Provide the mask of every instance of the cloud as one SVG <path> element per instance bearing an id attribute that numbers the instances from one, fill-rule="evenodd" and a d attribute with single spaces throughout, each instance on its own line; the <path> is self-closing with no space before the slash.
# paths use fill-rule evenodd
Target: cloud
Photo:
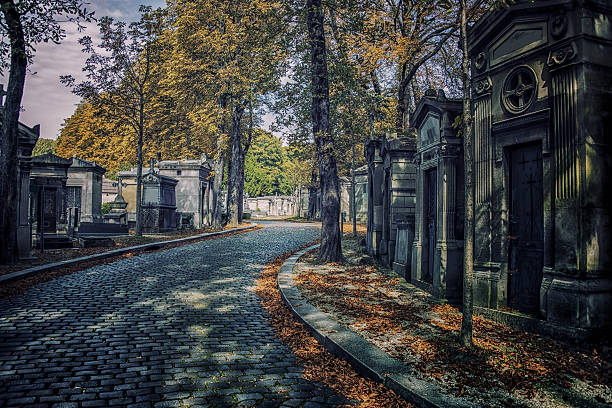
<path id="1" fill-rule="evenodd" d="M 29 70 L 36 73 L 27 75 L 22 104 L 24 111 L 20 116 L 20 121 L 30 126 L 41 124 L 41 137 L 55 139 L 59 134 L 61 126 L 65 120 L 73 114 L 80 98 L 71 93 L 69 89 L 59 82 L 59 76 L 69 74 L 80 80 L 85 79 L 82 70 L 87 56 L 81 52 L 81 45 L 77 43 L 79 38 L 85 35 L 90 35 L 96 44 L 99 37 L 99 32 L 95 23 L 87 23 L 84 32 L 78 32 L 74 24 L 63 23 L 67 35 L 61 44 L 43 43 L 37 45 L 34 60 Z M 165 0 L 94 0 L 86 8 L 94 10 L 97 18 L 106 15 L 128 22 L 139 18 L 138 9 L 140 4 L 147 4 L 157 8 L 165 5 Z M 6 82 L 9 77 L 5 75 L 0 81 Z"/>

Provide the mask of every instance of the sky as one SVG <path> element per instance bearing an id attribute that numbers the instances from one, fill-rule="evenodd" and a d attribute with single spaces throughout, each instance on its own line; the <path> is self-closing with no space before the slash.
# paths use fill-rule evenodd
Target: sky
<path id="1" fill-rule="evenodd" d="M 20 121 L 28 126 L 41 125 L 41 138 L 54 139 L 58 137 L 62 123 L 73 114 L 80 98 L 71 93 L 70 89 L 59 82 L 59 76 L 69 74 L 75 76 L 77 80 L 83 78 L 81 70 L 86 60 L 86 54 L 81 53 L 81 47 L 78 43 L 78 39 L 87 34 L 94 39 L 100 34 L 95 22 L 87 25 L 86 31 L 78 32 L 75 24 L 65 23 L 66 37 L 60 45 L 43 43 L 37 45 L 33 63 L 29 67 L 29 71 L 26 80 L 22 105 L 23 111 L 20 116 Z M 165 0 L 88 0 L 87 9 L 95 11 L 95 16 L 99 17 L 107 15 L 126 22 L 136 21 L 139 17 L 138 9 L 141 4 L 162 8 L 165 4 Z M 0 77 L 1 82 L 6 84 L 9 76 Z"/>

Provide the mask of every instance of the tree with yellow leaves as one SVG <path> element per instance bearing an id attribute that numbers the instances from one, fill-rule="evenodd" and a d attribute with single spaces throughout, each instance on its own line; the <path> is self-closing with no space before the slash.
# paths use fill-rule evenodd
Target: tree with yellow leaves
<path id="1" fill-rule="evenodd" d="M 177 89 L 186 92 L 187 105 L 191 107 L 189 115 L 195 120 L 200 120 L 204 129 L 214 123 L 217 127 L 215 160 L 215 190 L 220 189 L 224 160 L 223 156 L 228 142 L 230 147 L 228 187 L 228 212 L 230 225 L 236 225 L 241 221 L 242 183 L 244 176 L 244 158 L 251 141 L 254 115 L 263 95 L 267 94 L 278 86 L 285 54 L 283 44 L 284 24 L 281 4 L 274 0 L 239 0 L 231 2 L 216 0 L 177 0 L 169 4 L 170 14 L 173 18 L 172 33 L 173 55 L 169 60 L 172 64 L 170 79 Z"/>
<path id="2" fill-rule="evenodd" d="M 95 107 L 105 107 L 99 113 L 126 124 L 132 128 L 137 136 L 137 180 L 136 203 L 136 235 L 142 235 L 141 197 L 143 154 L 143 141 L 150 125 L 148 114 L 152 97 L 157 92 L 158 72 L 157 68 L 162 52 L 157 41 L 163 28 L 162 10 L 153 11 L 150 7 L 140 6 L 141 17 L 140 21 L 131 23 L 127 28 L 124 22 L 116 21 L 110 17 L 102 17 L 98 24 L 101 36 L 101 43 L 97 47 L 88 35 L 79 41 L 89 55 L 84 70 L 88 79 L 76 85 L 73 76 L 62 76 L 60 81 L 73 89 L 74 93 L 93 103 Z"/>

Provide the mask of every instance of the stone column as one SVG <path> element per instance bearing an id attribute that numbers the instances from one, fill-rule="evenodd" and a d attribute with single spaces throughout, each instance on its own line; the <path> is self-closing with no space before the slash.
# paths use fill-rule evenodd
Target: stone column
<path id="1" fill-rule="evenodd" d="M 547 62 L 551 77 L 552 155 L 554 163 L 554 189 L 551 193 L 554 201 L 554 245 L 544 255 L 544 271 L 541 293 L 541 311 L 548 321 L 587 330 L 612 328 L 612 278 L 610 272 L 612 268 L 612 221 L 610 211 L 610 189 L 606 180 L 610 175 L 610 164 L 612 160 L 609 126 L 612 116 L 612 84 L 610 55 L 612 36 L 611 32 L 598 29 L 600 21 L 611 21 L 610 9 L 588 10 L 584 7 L 558 16 L 558 25 L 567 29 L 557 32 L 556 43 L 551 47 Z"/>
<path id="2" fill-rule="evenodd" d="M 463 260 L 462 251 L 462 240 L 455 236 L 457 187 L 457 161 L 461 159 L 460 154 L 460 146 L 446 144 L 440 148 L 440 161 L 438 173 L 438 203 L 438 241 L 436 255 L 436 266 L 439 277 L 437 284 L 434 289 L 441 297 L 454 301 L 461 298 Z"/>
<path id="3" fill-rule="evenodd" d="M 367 238 L 368 252 L 371 256 L 378 257 L 380 254 L 380 242 L 382 235 L 383 197 L 383 178 L 384 172 L 383 163 L 380 154 L 381 142 L 380 138 L 366 140 L 365 152 L 368 163 L 368 209 Z"/>
<path id="4" fill-rule="evenodd" d="M 17 241 L 18 253 L 19 259 L 27 259 L 31 257 L 32 241 L 32 226 L 30 222 L 29 206 L 30 198 L 30 174 L 31 166 L 30 155 L 21 153 L 19 158 L 18 173 L 18 183 L 19 183 L 17 211 L 18 211 Z"/>
<path id="5" fill-rule="evenodd" d="M 414 242 L 412 248 L 411 271 L 411 282 L 422 281 L 422 256 L 423 244 L 422 239 L 424 235 L 423 229 L 424 227 L 422 219 L 423 219 L 423 173 L 421 156 L 420 152 L 416 160 L 417 166 L 416 189 L 416 201 L 415 224 Z"/>

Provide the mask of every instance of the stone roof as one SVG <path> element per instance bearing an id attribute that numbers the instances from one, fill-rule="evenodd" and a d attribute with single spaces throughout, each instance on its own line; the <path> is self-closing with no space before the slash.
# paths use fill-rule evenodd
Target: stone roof
<path id="1" fill-rule="evenodd" d="M 99 172 L 104 173 L 106 172 L 106 169 L 98 164 L 94 161 L 93 162 L 80 158 L 74 155 L 71 159 L 72 163 L 71 164 L 71 168 L 81 168 L 92 169 Z"/>
<path id="2" fill-rule="evenodd" d="M 52 166 L 69 167 L 72 163 L 71 159 L 66 159 L 48 152 L 47 154 L 37 156 L 33 156 L 31 161 L 33 165 L 48 166 Z"/>
<path id="3" fill-rule="evenodd" d="M 195 159 L 185 159 L 183 160 L 166 160 L 160 161 L 156 164 L 161 170 L 168 169 L 189 169 L 187 168 L 196 169 L 203 168 L 207 170 L 212 170 L 211 166 L 207 160 Z"/>

